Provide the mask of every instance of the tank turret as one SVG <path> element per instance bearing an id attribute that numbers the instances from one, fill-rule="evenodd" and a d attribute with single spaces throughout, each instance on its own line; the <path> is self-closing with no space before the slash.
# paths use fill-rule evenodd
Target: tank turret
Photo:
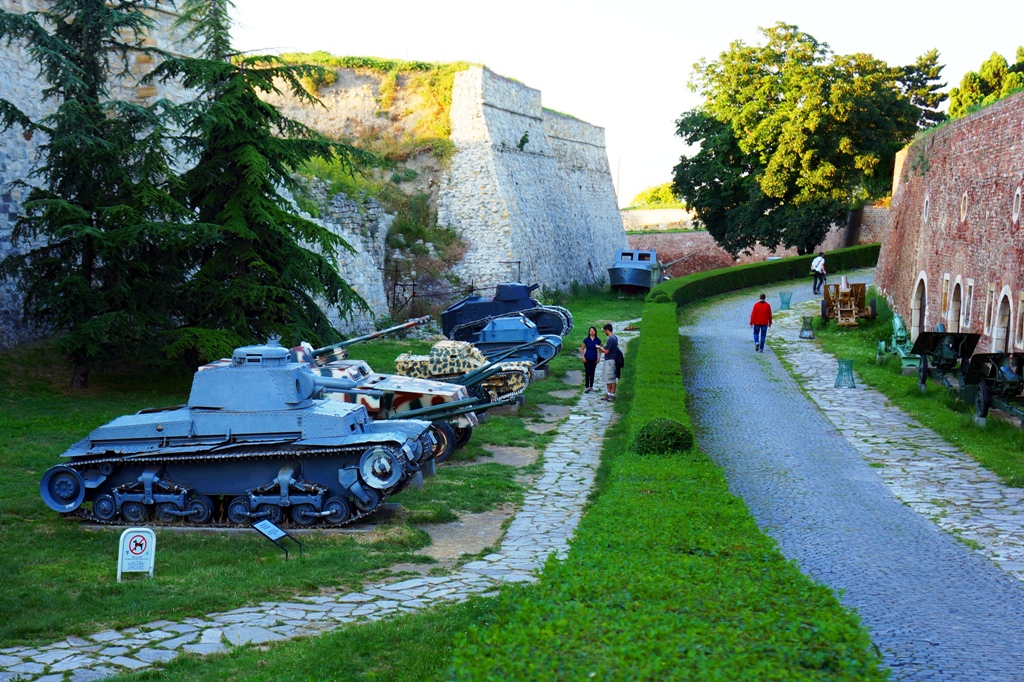
<path id="1" fill-rule="evenodd" d="M 483 297 L 475 294 L 458 301 L 441 313 L 443 334 L 450 339 L 476 343 L 480 340 L 479 333 L 493 320 L 506 317 L 524 317 L 534 323 L 541 335 L 554 335 L 562 338 L 573 330 L 573 318 L 571 313 L 563 307 L 543 305 L 531 296 L 532 292 L 539 288 L 539 284 L 527 285 L 517 282 L 496 285 L 494 297 Z"/>
<path id="2" fill-rule="evenodd" d="M 472 394 L 484 397 L 493 402 L 520 395 L 533 379 L 533 366 L 531 362 L 517 361 L 492 361 L 473 345 L 466 341 L 438 341 L 427 355 L 400 354 L 396 359 L 396 372 L 400 375 L 431 379 L 465 385 Z"/>
<path id="3" fill-rule="evenodd" d="M 373 421 L 362 405 L 326 399 L 324 391 L 374 397 L 381 392 L 358 388 L 351 378 L 318 376 L 305 364 L 290 361 L 289 351 L 275 342 L 236 349 L 229 361 L 197 370 L 187 405 L 146 410 L 118 418 L 96 429 L 64 453 L 65 463 L 48 469 L 39 484 L 43 499 L 52 509 L 104 523 L 141 523 L 152 517 L 162 523 L 243 524 L 264 518 L 304 526 L 313 524 L 342 525 L 373 511 L 387 496 L 400 490 L 411 480 L 436 445 L 426 420 Z"/>

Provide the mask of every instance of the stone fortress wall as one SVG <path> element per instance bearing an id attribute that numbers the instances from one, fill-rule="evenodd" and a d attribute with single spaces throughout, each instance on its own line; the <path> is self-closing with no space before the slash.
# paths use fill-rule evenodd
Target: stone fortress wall
<path id="1" fill-rule="evenodd" d="M 442 176 L 438 199 L 438 225 L 453 227 L 470 246 L 455 273 L 464 281 L 481 288 L 516 279 L 565 290 L 575 282 L 586 284 L 603 281 L 617 251 L 627 246 L 617 206 L 605 146 L 603 129 L 543 108 L 539 91 L 498 75 L 480 66 L 457 73 L 452 93 L 451 138 L 458 148 L 449 167 Z"/>
<path id="2" fill-rule="evenodd" d="M 983 334 L 977 352 L 1024 351 L 1024 233 L 1022 229 L 1022 193 L 1024 189 L 1024 93 L 1019 93 L 920 137 L 897 158 L 891 207 L 892 227 L 882 246 L 875 281 L 916 337 L 920 331 L 932 331 L 940 321 L 951 331 L 968 331 Z"/>

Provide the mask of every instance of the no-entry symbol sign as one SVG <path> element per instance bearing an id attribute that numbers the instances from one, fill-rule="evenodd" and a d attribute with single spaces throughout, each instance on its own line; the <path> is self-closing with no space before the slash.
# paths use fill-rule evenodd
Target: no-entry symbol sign
<path id="1" fill-rule="evenodd" d="M 155 533 L 151 529 L 145 528 L 130 528 L 121 533 L 118 563 L 118 582 L 121 582 L 122 573 L 137 572 L 148 573 L 152 578 L 154 570 L 156 543 Z"/>

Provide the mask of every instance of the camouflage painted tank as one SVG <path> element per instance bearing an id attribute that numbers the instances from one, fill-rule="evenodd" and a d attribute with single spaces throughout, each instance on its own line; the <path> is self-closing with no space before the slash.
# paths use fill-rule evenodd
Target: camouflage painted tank
<path id="1" fill-rule="evenodd" d="M 142 523 L 152 516 L 161 523 L 184 521 L 196 525 L 247 524 L 260 519 L 289 522 L 300 526 L 345 524 L 375 510 L 386 497 L 405 488 L 435 447 L 428 422 L 416 420 L 373 421 L 364 406 L 325 399 L 324 390 L 360 392 L 351 379 L 317 376 L 305 364 L 290 362 L 289 351 L 273 341 L 265 345 L 237 348 L 228 365 L 208 367 L 196 373 L 187 405 L 147 410 L 118 418 L 98 428 L 63 454 L 66 462 L 48 469 L 40 482 L 41 497 L 50 508 L 105 523 Z"/>
<path id="2" fill-rule="evenodd" d="M 436 443 L 433 455 L 438 461 L 446 461 L 456 447 L 460 447 L 469 441 L 473 428 L 479 424 L 477 413 L 486 411 L 492 405 L 487 405 L 477 397 L 471 396 L 465 386 L 426 379 L 375 373 L 365 361 L 352 359 L 334 361 L 320 366 L 302 346 L 292 349 L 293 360 L 307 363 L 315 375 L 350 380 L 361 392 L 325 392 L 328 398 L 364 406 L 372 418 L 389 420 L 411 418 L 429 420 Z"/>
<path id="3" fill-rule="evenodd" d="M 500 357 L 490 360 L 478 349 L 467 341 L 438 341 L 427 355 L 400 354 L 396 359 L 396 371 L 399 375 L 464 384 L 473 393 L 488 399 L 492 402 L 520 395 L 533 379 L 533 366 L 531 362 L 503 362 Z"/>

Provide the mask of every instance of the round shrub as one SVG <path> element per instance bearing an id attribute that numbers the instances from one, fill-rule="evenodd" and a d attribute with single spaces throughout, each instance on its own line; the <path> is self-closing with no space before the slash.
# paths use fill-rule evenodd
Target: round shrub
<path id="1" fill-rule="evenodd" d="M 649 295 L 647 299 L 649 302 L 658 303 L 670 303 L 671 299 L 665 291 L 661 290 L 656 290 Z"/>
<path id="2" fill-rule="evenodd" d="M 665 418 L 655 418 L 642 427 L 633 442 L 633 450 L 639 455 L 655 455 L 690 451 L 694 441 L 692 430 L 676 420 Z"/>

